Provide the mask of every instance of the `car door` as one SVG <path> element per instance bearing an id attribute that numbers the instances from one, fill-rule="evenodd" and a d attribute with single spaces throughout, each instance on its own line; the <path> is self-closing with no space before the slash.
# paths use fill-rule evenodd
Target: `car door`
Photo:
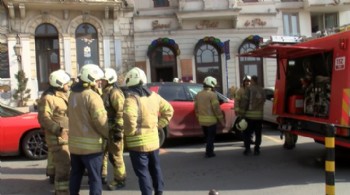
<path id="1" fill-rule="evenodd" d="M 170 102 L 174 109 L 174 114 L 171 120 L 167 129 L 168 137 L 186 137 L 195 135 L 193 131 L 193 122 L 195 119 L 194 110 L 194 104 L 192 100 L 186 95 L 185 88 L 184 84 L 174 84 L 170 85 L 161 85 L 159 88 L 158 93 L 165 99 Z"/>

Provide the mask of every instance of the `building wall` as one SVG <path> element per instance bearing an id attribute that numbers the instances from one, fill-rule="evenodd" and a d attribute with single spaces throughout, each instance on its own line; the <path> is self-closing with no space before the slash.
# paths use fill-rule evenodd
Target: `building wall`
<path id="1" fill-rule="evenodd" d="M 0 29 L 6 36 L 1 35 L 1 40 L 5 39 L 8 46 L 8 51 L 10 71 L 10 78 L 2 78 L 0 83 L 10 83 L 12 93 L 17 84 L 14 75 L 18 70 L 19 65 L 12 47 L 16 44 L 16 35 L 20 36 L 22 48 L 22 65 L 29 79 L 28 86 L 31 90 L 32 99 L 36 99 L 40 94 L 37 84 L 37 76 L 34 33 L 36 28 L 41 24 L 47 22 L 54 25 L 59 32 L 60 66 L 75 77 L 78 71 L 76 51 L 75 30 L 78 25 L 84 22 L 88 22 L 94 25 L 98 31 L 100 67 L 114 67 L 121 75 L 134 66 L 138 66 L 146 70 L 147 75 L 150 80 L 150 63 L 147 53 L 148 47 L 153 40 L 166 37 L 172 39 L 178 44 L 181 54 L 177 56 L 178 72 L 179 76 L 191 76 L 196 79 L 195 70 L 194 48 L 197 42 L 207 36 L 219 38 L 222 42 L 230 40 L 230 59 L 226 61 L 224 55 L 221 55 L 224 85 L 223 90 L 225 94 L 229 86 L 240 86 L 239 64 L 237 53 L 239 47 L 246 38 L 251 35 L 258 35 L 266 40 L 272 35 L 283 35 L 283 13 L 298 13 L 299 19 L 300 36 L 311 37 L 311 13 L 339 12 L 339 26 L 348 24 L 350 13 L 350 0 L 341 0 L 338 5 L 332 0 L 310 0 L 287 2 L 283 2 L 279 0 L 267 0 L 247 3 L 241 0 L 169 0 L 169 7 L 154 7 L 153 0 L 126 0 L 127 6 L 122 0 L 88 1 L 24 0 L 3 0 L 7 17 L 1 20 L 6 20 Z M 263 59 L 264 87 L 274 86 L 276 70 L 276 61 L 272 59 Z"/>
<path id="2" fill-rule="evenodd" d="M 52 24 L 58 30 L 59 44 L 59 52 L 60 68 L 65 70 L 73 76 L 71 77 L 76 77 L 78 73 L 75 33 L 78 26 L 83 23 L 89 23 L 95 27 L 98 33 L 98 44 L 99 60 L 98 64 L 102 67 L 114 67 L 120 74 L 126 71 L 130 67 L 134 65 L 133 22 L 133 1 L 127 1 L 129 6 L 125 6 L 122 1 L 106 0 L 104 5 L 99 2 L 74 2 L 45 1 L 43 4 L 40 0 L 22 1 L 5 2 L 10 9 L 8 13 L 11 29 L 8 33 L 7 40 L 9 48 L 11 87 L 12 91 L 17 88 L 17 82 L 14 75 L 18 70 L 19 66 L 12 48 L 16 43 L 18 34 L 22 48 L 22 65 L 26 75 L 29 79 L 27 87 L 31 90 L 31 96 L 32 100 L 29 104 L 39 97 L 42 92 L 38 90 L 38 71 L 36 66 L 35 35 L 35 31 L 38 26 L 44 23 Z M 20 11 L 19 7 L 24 7 L 26 12 Z M 11 10 L 15 13 L 11 15 Z M 15 105 L 13 101 L 11 104 Z"/>

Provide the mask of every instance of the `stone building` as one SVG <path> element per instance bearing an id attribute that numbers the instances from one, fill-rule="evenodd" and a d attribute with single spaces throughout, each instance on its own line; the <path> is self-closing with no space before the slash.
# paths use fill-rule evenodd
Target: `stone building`
<path id="1" fill-rule="evenodd" d="M 13 76 L 21 66 L 29 79 L 28 86 L 31 90 L 32 99 L 36 99 L 47 86 L 48 76 L 52 71 L 60 68 L 66 70 L 75 78 L 80 67 L 87 63 L 96 63 L 103 67 L 114 67 L 120 75 L 136 65 L 146 71 L 149 81 L 172 81 L 174 77 L 180 78 L 185 82 L 192 80 L 201 83 L 207 74 L 216 77 L 219 82 L 218 90 L 226 94 L 230 85 L 239 86 L 244 75 L 257 75 L 262 85 L 266 87 L 274 85 L 276 68 L 274 59 L 268 59 L 237 57 L 237 54 L 251 50 L 259 46 L 261 39 L 267 39 L 273 35 L 280 35 L 313 37 L 331 33 L 335 28 L 349 23 L 350 13 L 350 0 L 196 0 L 2 0 L 3 7 L 0 11 L 0 46 L 1 54 L 0 85 L 10 85 L 12 92 L 16 87 L 16 80 Z M 18 59 L 13 48 L 18 44 L 22 50 Z"/>

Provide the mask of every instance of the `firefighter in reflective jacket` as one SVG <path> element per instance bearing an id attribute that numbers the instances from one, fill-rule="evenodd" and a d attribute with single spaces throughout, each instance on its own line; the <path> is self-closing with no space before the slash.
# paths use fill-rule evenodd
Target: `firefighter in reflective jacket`
<path id="1" fill-rule="evenodd" d="M 142 195 L 152 195 L 153 189 L 155 195 L 161 195 L 163 192 L 164 185 L 159 156 L 159 146 L 158 128 L 163 128 L 168 125 L 174 111 L 171 105 L 158 94 L 150 91 L 144 85 L 147 81 L 145 73 L 140 69 L 135 67 L 126 74 L 125 83 L 128 88 L 126 92 L 126 96 L 123 115 L 124 123 L 124 133 L 126 145 L 128 149 L 133 168 L 139 180 L 139 185 Z"/>
<path id="2" fill-rule="evenodd" d="M 247 129 L 243 133 L 243 138 L 245 149 L 243 155 L 247 155 L 251 153 L 251 149 L 250 149 L 252 133 L 256 134 L 255 135 L 255 140 L 254 155 L 260 155 L 260 149 L 262 134 L 262 129 L 263 109 L 265 101 L 265 95 L 264 91 L 261 86 L 258 85 L 258 80 L 257 76 L 252 76 L 251 80 L 251 84 L 245 91 L 244 99 L 242 100 L 243 107 L 242 105 L 243 110 L 242 110 L 241 114 L 246 120 L 248 124 Z"/>
<path id="3" fill-rule="evenodd" d="M 79 194 L 82 178 L 86 168 L 88 175 L 90 194 L 102 194 L 102 182 L 101 178 L 102 158 L 103 151 L 106 146 L 106 140 L 108 137 L 108 128 L 107 113 L 104 107 L 103 101 L 101 97 L 94 89 L 100 85 L 100 80 L 104 77 L 104 73 L 98 65 L 88 64 L 82 67 L 80 71 L 80 81 L 72 87 L 71 93 L 69 97 L 68 111 L 70 132 L 69 133 L 69 147 L 71 154 L 71 165 L 70 188 L 70 194 L 75 195 Z"/>
<path id="4" fill-rule="evenodd" d="M 102 95 L 103 102 L 108 115 L 109 132 L 109 136 L 106 151 L 105 149 L 104 155 L 102 171 L 102 181 L 104 184 L 107 177 L 107 169 L 108 159 L 112 163 L 113 167 L 113 171 L 114 179 L 108 186 L 109 190 L 114 190 L 119 189 L 125 186 L 126 171 L 123 156 L 124 143 L 123 142 L 123 107 L 125 99 L 123 93 L 119 87 L 117 87 L 117 75 L 115 70 L 111 68 L 105 68 L 105 75 L 103 80 L 102 78 L 102 86 L 103 90 Z"/>
<path id="5" fill-rule="evenodd" d="M 214 144 L 216 133 L 217 122 L 219 121 L 224 128 L 225 124 L 223 114 L 220 108 L 219 101 L 214 89 L 217 84 L 217 80 L 210 76 L 209 76 L 204 79 L 203 86 L 203 90 L 198 93 L 195 97 L 195 113 L 199 123 L 201 126 L 205 137 L 206 143 L 206 148 L 205 157 L 208 158 L 215 157 L 214 148 Z"/>
<path id="6" fill-rule="evenodd" d="M 245 102 L 242 100 L 246 97 L 244 97 L 246 89 L 249 87 L 251 81 L 251 77 L 249 75 L 245 75 L 243 78 L 243 83 L 239 90 L 236 93 L 234 100 L 235 106 L 234 108 L 236 116 L 241 117 L 242 113 L 243 109 L 244 110 L 243 106 L 245 106 L 241 103 Z"/>
<path id="7" fill-rule="evenodd" d="M 68 94 L 70 82 L 70 77 L 64 70 L 58 70 L 51 73 L 49 78 L 50 88 L 44 92 L 41 98 L 39 107 L 38 118 L 41 125 L 45 130 L 46 139 L 50 152 L 52 152 L 53 163 L 55 168 L 55 177 L 54 182 L 55 194 L 58 195 L 62 194 L 63 195 L 69 194 L 69 184 L 70 162 L 70 156 L 68 146 L 68 118 L 67 114 L 68 104 Z"/>

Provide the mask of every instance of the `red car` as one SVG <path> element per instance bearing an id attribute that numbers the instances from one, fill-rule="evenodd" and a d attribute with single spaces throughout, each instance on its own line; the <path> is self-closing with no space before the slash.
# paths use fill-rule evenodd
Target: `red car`
<path id="1" fill-rule="evenodd" d="M 44 137 L 44 132 L 40 128 L 40 126 L 37 120 L 37 113 L 35 112 L 24 113 L 12 108 L 0 104 L 0 156 L 10 156 L 22 154 L 28 158 L 34 160 L 38 160 L 47 158 L 47 146 Z"/>
<path id="2" fill-rule="evenodd" d="M 185 137 L 204 136 L 200 125 L 199 124 L 194 111 L 194 98 L 198 92 L 202 90 L 203 86 L 202 84 L 186 83 L 180 83 L 168 82 L 160 83 L 148 83 L 147 86 L 150 90 L 155 92 L 161 95 L 165 99 L 170 102 L 174 109 L 174 115 L 169 124 L 166 128 L 159 130 L 160 142 L 162 145 L 167 138 Z M 224 114 L 226 123 L 225 127 L 218 125 L 218 134 L 227 133 L 231 133 L 232 128 L 236 117 L 233 109 L 234 105 L 233 101 L 218 92 L 216 92 L 220 102 L 220 107 Z"/>

